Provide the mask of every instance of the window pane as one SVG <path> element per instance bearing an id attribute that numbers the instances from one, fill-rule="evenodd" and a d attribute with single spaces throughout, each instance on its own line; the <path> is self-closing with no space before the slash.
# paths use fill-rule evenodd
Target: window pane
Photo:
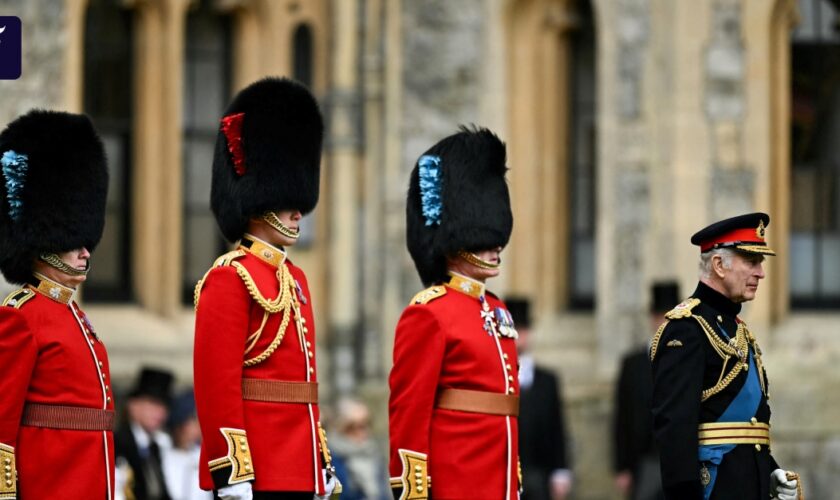
<path id="1" fill-rule="evenodd" d="M 131 276 L 130 211 L 132 94 L 131 89 L 132 52 L 131 47 L 131 14 L 116 2 L 105 0 L 91 0 L 86 15 L 84 60 L 84 110 L 92 119 L 103 141 L 109 165 L 109 189 L 106 207 L 106 219 L 103 237 L 93 256 L 91 270 L 85 286 L 85 296 L 89 301 L 111 302 L 132 300 Z"/>
<path id="2" fill-rule="evenodd" d="M 570 307 L 575 308 L 594 308 L 595 288 L 595 264 L 594 257 L 596 216 L 595 205 L 596 138 L 597 134 L 595 110 L 596 93 L 595 76 L 595 39 L 591 8 L 588 2 L 581 2 L 580 26 L 573 36 L 572 46 L 571 99 L 571 149 L 569 178 L 571 206 L 569 239 L 570 245 Z"/>
<path id="3" fill-rule="evenodd" d="M 190 12 L 187 21 L 187 37 L 185 50 L 183 155 L 184 183 L 184 227 L 182 296 L 184 303 L 192 303 L 194 286 L 210 266 L 217 256 L 225 251 L 226 246 L 210 208 L 210 193 L 213 153 L 220 119 L 226 105 L 229 93 L 230 55 L 230 19 L 214 10 L 210 1 L 203 0 L 197 9 Z"/>
<path id="4" fill-rule="evenodd" d="M 293 77 L 311 89 L 313 80 L 313 40 L 311 28 L 305 24 L 301 24 L 296 29 L 294 33 L 293 48 Z"/>
<path id="5" fill-rule="evenodd" d="M 840 40 L 837 30 L 837 10 L 823 0 L 800 0 L 799 5 L 803 27 L 794 33 L 792 50 L 791 163 L 791 209 L 790 288 L 792 305 L 796 307 L 815 308 L 840 306 L 840 141 L 835 140 L 840 134 Z"/>

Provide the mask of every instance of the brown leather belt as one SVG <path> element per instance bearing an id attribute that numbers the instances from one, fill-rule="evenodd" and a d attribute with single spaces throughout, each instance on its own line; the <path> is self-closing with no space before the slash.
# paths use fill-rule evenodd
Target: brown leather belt
<path id="1" fill-rule="evenodd" d="M 115 414 L 114 410 L 109 410 L 81 407 L 30 403 L 26 403 L 24 407 L 21 422 L 22 426 L 40 427 L 56 429 L 95 431 L 110 431 L 114 430 Z"/>
<path id="2" fill-rule="evenodd" d="M 436 408 L 494 415 L 511 416 L 519 416 L 519 396 L 479 391 L 448 388 L 440 391 L 437 396 L 436 403 Z"/>
<path id="3" fill-rule="evenodd" d="M 264 379 L 243 378 L 242 383 L 242 389 L 243 399 L 255 401 L 283 403 L 318 404 L 318 386 L 317 382 L 294 382 Z"/>

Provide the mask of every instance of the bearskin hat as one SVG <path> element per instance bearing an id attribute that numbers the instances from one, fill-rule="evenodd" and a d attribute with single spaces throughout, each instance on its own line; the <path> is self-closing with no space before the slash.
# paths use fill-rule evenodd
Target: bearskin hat
<path id="1" fill-rule="evenodd" d="M 271 210 L 296 209 L 305 214 L 313 210 L 318 201 L 323 123 L 317 102 L 305 86 L 292 80 L 283 78 L 265 78 L 250 85 L 238 93 L 223 115 L 217 137 L 213 166 L 211 194 L 211 206 L 219 226 L 226 239 L 232 242 L 243 236 L 250 218 Z"/>
<path id="2" fill-rule="evenodd" d="M 460 250 L 477 251 L 506 245 L 509 240 L 513 223 L 508 188 L 505 178 L 506 168 L 506 149 L 504 143 L 488 129 L 461 127 L 459 132 L 443 139 L 426 151 L 418 160 L 411 174 L 407 203 L 407 246 L 422 281 L 426 286 L 446 279 L 446 257 Z"/>
<path id="3" fill-rule="evenodd" d="M 55 111 L 33 110 L 10 123 L 0 135 L 0 163 L 2 167 L 2 178 L 0 184 L 0 270 L 9 282 L 21 284 L 30 279 L 33 261 L 42 253 L 58 253 L 84 247 L 93 252 L 103 233 L 108 182 L 107 164 L 103 145 L 88 116 Z"/>

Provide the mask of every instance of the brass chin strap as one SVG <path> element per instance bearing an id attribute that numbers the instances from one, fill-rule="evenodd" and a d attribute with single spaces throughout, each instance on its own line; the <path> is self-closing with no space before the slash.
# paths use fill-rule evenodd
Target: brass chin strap
<path id="1" fill-rule="evenodd" d="M 500 263 L 496 264 L 486 261 L 480 258 L 474 254 L 463 250 L 459 250 L 456 254 L 470 264 L 483 269 L 497 269 L 500 267 Z"/>
<path id="2" fill-rule="evenodd" d="M 41 253 L 39 256 L 40 260 L 46 263 L 52 267 L 70 276 L 86 276 L 90 269 L 90 262 L 88 259 L 85 270 L 80 270 L 73 267 L 64 262 L 56 253 Z"/>
<path id="3" fill-rule="evenodd" d="M 274 212 L 269 211 L 264 213 L 262 217 L 264 221 L 283 235 L 289 238 L 295 239 L 299 239 L 299 230 L 293 230 L 285 225 L 281 221 Z"/>

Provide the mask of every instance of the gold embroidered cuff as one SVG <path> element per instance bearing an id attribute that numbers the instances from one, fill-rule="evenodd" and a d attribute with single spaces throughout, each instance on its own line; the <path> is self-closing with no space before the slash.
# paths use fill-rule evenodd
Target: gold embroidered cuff
<path id="1" fill-rule="evenodd" d="M 226 439 L 228 446 L 228 452 L 227 456 L 211 460 L 208 464 L 211 473 L 215 478 L 216 472 L 231 467 L 226 484 L 234 484 L 255 479 L 254 471 L 247 439 L 246 435 L 246 431 L 240 429 L 226 428 L 221 428 L 220 431 Z"/>
<path id="2" fill-rule="evenodd" d="M 428 474 L 427 455 L 423 453 L 415 452 L 410 450 L 400 449 L 399 454 L 402 464 L 402 476 L 399 478 L 391 478 L 391 488 L 402 488 L 400 500 L 427 500 L 429 497 L 429 489 L 431 485 L 431 479 Z"/>
<path id="3" fill-rule="evenodd" d="M 0 443 L 0 462 L 3 468 L 3 476 L 0 482 L 0 500 L 15 499 L 16 497 L 17 473 L 15 459 L 15 451 L 13 447 Z"/>

